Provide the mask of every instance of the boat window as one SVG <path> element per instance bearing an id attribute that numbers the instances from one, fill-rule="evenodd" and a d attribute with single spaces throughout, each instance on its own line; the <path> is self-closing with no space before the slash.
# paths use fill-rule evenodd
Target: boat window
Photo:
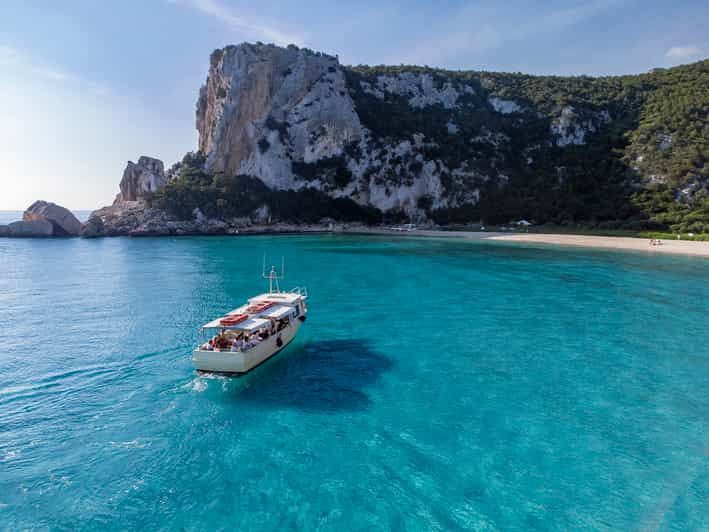
<path id="1" fill-rule="evenodd" d="M 300 313 L 300 304 L 299 304 L 295 306 L 294 315 L 293 313 L 294 317 L 298 317 Z"/>

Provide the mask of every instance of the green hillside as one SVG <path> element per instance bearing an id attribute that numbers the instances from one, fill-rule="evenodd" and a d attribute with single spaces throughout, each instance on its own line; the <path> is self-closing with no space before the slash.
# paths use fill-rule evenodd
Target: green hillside
<path id="1" fill-rule="evenodd" d="M 352 67 L 347 69 L 348 85 L 362 123 L 379 139 L 402 139 L 420 131 L 440 145 L 430 155 L 454 166 L 464 161 L 483 172 L 503 174 L 510 179 L 506 188 L 490 182 L 478 204 L 430 214 L 440 222 L 462 222 L 480 219 L 493 223 L 521 217 L 557 224 L 583 223 L 591 226 L 709 231 L 709 127 L 706 116 L 709 109 L 709 60 L 640 75 L 595 78 L 587 77 L 530 76 L 518 73 L 466 72 L 407 66 Z M 466 94 L 467 104 L 458 109 L 446 109 L 440 105 L 413 110 L 403 97 L 388 95 L 382 100 L 362 90 L 362 82 L 374 84 L 379 76 L 395 76 L 407 72 L 431 74 L 438 85 L 471 86 L 475 94 Z M 550 139 L 550 127 L 562 108 L 571 106 L 580 120 L 606 111 L 611 119 L 586 137 L 584 145 L 556 146 Z M 488 102 L 492 96 L 516 102 L 523 111 L 509 114 L 497 113 Z M 483 131 L 504 135 L 510 140 L 494 144 L 468 142 Z M 445 126 L 453 120 L 458 130 L 452 135 Z"/>

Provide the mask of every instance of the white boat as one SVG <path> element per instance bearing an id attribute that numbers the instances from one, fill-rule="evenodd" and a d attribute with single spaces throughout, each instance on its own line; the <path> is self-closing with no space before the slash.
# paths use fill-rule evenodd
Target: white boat
<path id="1" fill-rule="evenodd" d="M 280 291 L 278 280 L 282 278 L 273 267 L 269 275 L 269 292 L 250 298 L 247 303 L 202 326 L 202 333 L 208 332 L 212 338 L 194 349 L 192 358 L 195 368 L 200 372 L 234 375 L 244 374 L 280 352 L 293 340 L 307 316 L 306 300 L 308 296 L 305 287 L 297 287 L 288 292 Z"/>

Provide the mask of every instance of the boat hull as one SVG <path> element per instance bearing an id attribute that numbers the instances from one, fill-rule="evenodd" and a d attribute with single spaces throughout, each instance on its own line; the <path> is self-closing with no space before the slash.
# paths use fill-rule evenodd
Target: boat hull
<path id="1" fill-rule="evenodd" d="M 289 325 L 279 332 L 247 350 L 242 352 L 218 351 L 208 351 L 197 348 L 193 352 L 192 360 L 196 369 L 201 372 L 235 375 L 246 373 L 275 355 L 286 347 L 295 337 L 302 323 L 301 319 L 294 319 Z M 277 345 L 280 337 L 281 345 Z"/>

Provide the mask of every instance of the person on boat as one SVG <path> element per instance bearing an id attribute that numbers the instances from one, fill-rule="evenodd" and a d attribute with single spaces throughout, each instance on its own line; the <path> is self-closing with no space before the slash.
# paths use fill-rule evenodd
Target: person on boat
<path id="1" fill-rule="evenodd" d="M 259 334 L 252 334 L 249 340 L 249 346 L 251 347 L 256 346 L 259 342 L 260 344 L 261 338 L 257 335 Z"/>
<path id="2" fill-rule="evenodd" d="M 202 346 L 202 349 L 208 351 L 212 351 L 214 350 L 213 341 L 211 338 L 209 341 Z"/>
<path id="3" fill-rule="evenodd" d="M 246 342 L 244 339 L 243 335 L 239 335 L 239 337 L 235 340 L 235 344 L 238 351 L 244 351 L 248 347 Z"/>
<path id="4" fill-rule="evenodd" d="M 220 349 L 225 349 L 229 347 L 229 343 L 226 337 L 222 331 L 218 336 L 215 342 L 215 347 L 219 348 Z"/>

